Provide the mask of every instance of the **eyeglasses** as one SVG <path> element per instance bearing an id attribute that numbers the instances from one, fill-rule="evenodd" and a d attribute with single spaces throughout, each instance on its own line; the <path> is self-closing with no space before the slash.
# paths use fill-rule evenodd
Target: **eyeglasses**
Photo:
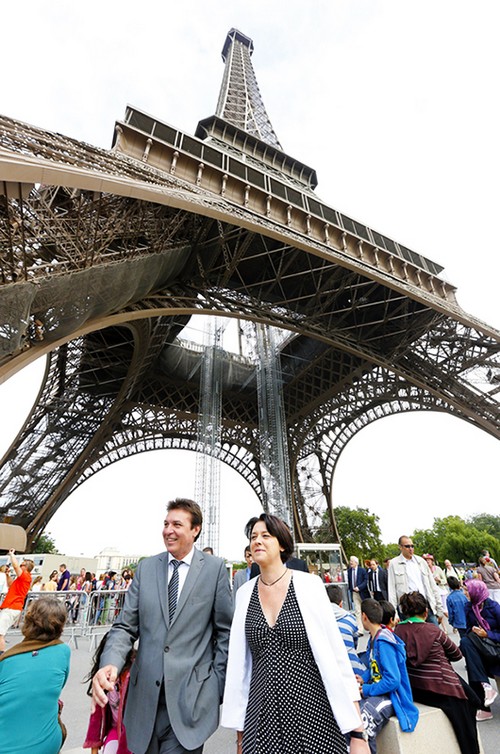
<path id="1" fill-rule="evenodd" d="M 415 547 L 414 544 L 406 544 L 404 545 L 401 546 L 407 549 L 410 549 Z"/>

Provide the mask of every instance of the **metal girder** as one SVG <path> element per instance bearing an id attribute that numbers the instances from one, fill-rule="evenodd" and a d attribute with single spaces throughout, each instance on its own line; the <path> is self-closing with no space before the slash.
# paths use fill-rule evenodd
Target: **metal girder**
<path id="1" fill-rule="evenodd" d="M 264 106 L 251 60 L 253 49 L 253 41 L 233 28 L 229 33 L 222 52 L 225 67 L 216 114 L 263 141 L 276 147 L 281 148 Z"/>
<path id="2" fill-rule="evenodd" d="M 191 316 L 198 314 L 231 317 L 286 330 L 290 335 L 279 342 L 281 392 L 292 483 L 296 538 L 310 540 L 327 509 L 334 524 L 330 488 L 337 460 L 353 434 L 384 415 L 409 410 L 445 410 L 500 438 L 500 333 L 459 308 L 453 287 L 439 276 L 442 267 L 319 202 L 314 193 L 315 172 L 282 152 L 261 101 L 250 61 L 251 40 L 233 30 L 225 45 L 226 68 L 216 117 L 200 123 L 199 138 L 191 137 L 128 107 L 125 122 L 117 124 L 114 150 L 101 150 L 0 116 L 0 379 L 45 351 L 49 363 L 37 404 L 0 466 L 1 519 L 25 525 L 33 542 L 72 490 L 106 465 L 139 452 L 162 448 L 198 449 L 200 351 L 178 337 Z M 222 403 L 220 459 L 238 471 L 261 497 L 263 491 L 255 362 L 226 354 L 221 364 Z"/>

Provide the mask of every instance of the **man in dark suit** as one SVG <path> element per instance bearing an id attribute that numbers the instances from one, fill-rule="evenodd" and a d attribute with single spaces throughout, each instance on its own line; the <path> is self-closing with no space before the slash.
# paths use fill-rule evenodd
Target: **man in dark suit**
<path id="1" fill-rule="evenodd" d="M 348 587 L 356 618 L 359 633 L 363 635 L 364 631 L 362 617 L 361 604 L 362 600 L 370 597 L 367 586 L 367 574 L 365 569 L 359 566 L 359 559 L 355 556 L 351 556 L 349 562 L 349 567 L 347 570 L 347 575 Z"/>
<path id="2" fill-rule="evenodd" d="M 388 601 L 388 577 L 387 570 L 380 567 L 378 561 L 375 559 L 371 559 L 368 571 L 368 589 L 372 598 L 378 601 L 384 600 Z"/>
<path id="3" fill-rule="evenodd" d="M 127 593 L 122 613 L 110 630 L 101 659 L 101 667 L 93 681 L 93 700 L 102 707 L 107 703 L 106 692 L 111 690 L 136 640 L 140 638 L 137 656 L 131 670 L 124 721 L 129 749 L 135 754 L 201 754 L 205 740 L 218 728 L 219 707 L 223 692 L 233 603 L 224 560 L 200 552 L 194 546 L 202 527 L 202 513 L 198 505 L 190 500 L 179 499 L 169 502 L 162 535 L 168 551 L 141 561 Z"/>
<path id="4" fill-rule="evenodd" d="M 308 573 L 309 571 L 307 564 L 303 559 L 293 556 L 291 556 L 285 563 L 285 567 L 295 570 L 302 571 Z"/>

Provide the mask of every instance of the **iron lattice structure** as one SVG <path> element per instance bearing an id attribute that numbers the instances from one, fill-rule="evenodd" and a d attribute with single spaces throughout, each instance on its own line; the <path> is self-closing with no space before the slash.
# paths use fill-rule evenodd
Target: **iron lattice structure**
<path id="1" fill-rule="evenodd" d="M 252 41 L 233 29 L 224 44 L 225 71 L 216 115 L 200 121 L 194 138 L 130 106 L 116 126 L 112 150 L 103 150 L 4 117 L 0 118 L 0 377 L 4 379 L 41 354 L 47 354 L 46 374 L 36 405 L 0 465 L 0 520 L 25 526 L 32 544 L 70 493 L 93 474 L 121 458 L 156 448 L 198 449 L 200 403 L 199 372 L 203 351 L 180 336 L 191 316 L 207 313 L 289 331 L 279 344 L 281 395 L 288 447 L 295 533 L 299 541 L 309 541 L 328 515 L 333 519 L 331 492 L 336 462 L 354 433 L 387 414 L 418 410 L 444 410 L 499 438 L 500 333 L 463 311 L 456 300 L 454 287 L 440 277 L 441 266 L 324 204 L 315 194 L 316 172 L 282 151 L 264 108 L 251 63 Z M 225 353 L 218 378 L 223 389 L 217 457 L 238 471 L 261 498 L 263 494 L 255 363 L 250 359 Z"/>

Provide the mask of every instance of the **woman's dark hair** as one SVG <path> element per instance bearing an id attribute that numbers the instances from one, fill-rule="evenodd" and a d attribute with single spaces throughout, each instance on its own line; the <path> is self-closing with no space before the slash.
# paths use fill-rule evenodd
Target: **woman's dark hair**
<path id="1" fill-rule="evenodd" d="M 22 631 L 25 638 L 29 640 L 37 640 L 43 642 L 49 642 L 60 638 L 65 624 L 67 615 L 65 605 L 57 599 L 48 597 L 41 597 L 32 601 L 27 609 L 24 620 Z"/>
<path id="2" fill-rule="evenodd" d="M 263 512 L 260 516 L 251 518 L 246 525 L 245 529 L 245 533 L 250 541 L 254 526 L 260 521 L 264 523 L 268 532 L 274 537 L 276 537 L 283 551 L 280 553 L 282 562 L 285 563 L 293 554 L 294 545 L 292 535 L 287 524 L 276 516 Z"/>
<path id="3" fill-rule="evenodd" d="M 429 608 L 429 604 L 426 598 L 418 591 L 414 591 L 406 594 L 403 594 L 400 600 L 401 611 L 406 618 L 423 615 Z"/>
<path id="4" fill-rule="evenodd" d="M 459 581 L 456 577 L 452 576 L 451 576 L 447 578 L 447 583 L 450 589 L 453 590 L 457 590 L 461 588 L 461 585 Z"/>
<path id="5" fill-rule="evenodd" d="M 391 602 L 382 599 L 379 603 L 383 610 L 382 623 L 384 625 L 388 625 L 391 620 L 395 618 L 396 611 L 394 607 Z"/>
<path id="6" fill-rule="evenodd" d="M 92 696 L 92 681 L 100 667 L 100 662 L 109 634 L 107 633 L 103 635 L 103 636 L 94 654 L 92 667 L 87 676 L 86 675 L 82 682 L 89 682 L 87 689 L 87 695 Z M 135 657 L 136 651 L 132 648 L 129 652 L 126 660 L 121 672 L 128 669 L 131 665 Z"/>

